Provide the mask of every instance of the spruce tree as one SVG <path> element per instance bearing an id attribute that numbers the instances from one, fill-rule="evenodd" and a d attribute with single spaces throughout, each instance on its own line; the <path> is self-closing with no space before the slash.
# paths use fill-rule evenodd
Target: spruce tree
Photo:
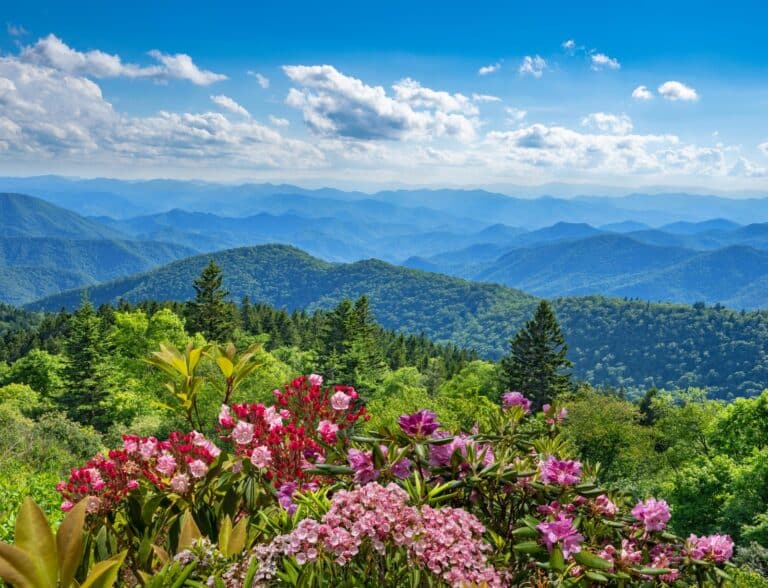
<path id="1" fill-rule="evenodd" d="M 187 315 L 187 324 L 189 332 L 193 333 L 200 332 L 210 341 L 223 342 L 232 337 L 235 325 L 231 305 L 224 300 L 230 293 L 222 287 L 222 275 L 221 268 L 211 259 L 198 278 L 194 281 L 195 299 L 189 303 Z"/>
<path id="2" fill-rule="evenodd" d="M 101 322 L 88 299 L 84 298 L 82 305 L 73 315 L 70 321 L 64 347 L 67 361 L 63 373 L 66 390 L 60 399 L 70 418 L 84 424 L 89 424 L 100 430 L 105 430 L 108 424 L 106 417 L 108 408 L 105 404 L 108 392 L 106 383 Z"/>
<path id="3" fill-rule="evenodd" d="M 567 346 L 554 312 L 548 302 L 542 301 L 537 308 L 534 317 L 526 323 L 510 342 L 511 347 L 510 354 L 502 359 L 501 364 L 504 389 L 520 391 L 532 400 L 537 408 L 550 401 L 558 395 L 572 389 L 570 374 L 567 370 L 573 365 L 567 358 Z"/>

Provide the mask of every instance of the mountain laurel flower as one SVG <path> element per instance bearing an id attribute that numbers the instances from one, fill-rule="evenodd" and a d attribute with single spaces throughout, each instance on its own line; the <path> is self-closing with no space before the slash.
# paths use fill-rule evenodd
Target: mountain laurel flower
<path id="1" fill-rule="evenodd" d="M 242 445 L 246 445 L 251 442 L 254 436 L 254 425 L 246 421 L 238 421 L 231 433 L 231 435 L 237 444 Z"/>
<path id="2" fill-rule="evenodd" d="M 222 403 L 218 417 L 218 421 L 221 426 L 225 428 L 229 428 L 233 427 L 235 422 L 231 414 L 230 407 Z"/>
<path id="3" fill-rule="evenodd" d="M 338 410 L 340 411 L 347 410 L 350 404 L 351 398 L 346 393 L 342 391 L 337 391 L 331 398 L 331 405 L 334 410 Z"/>
<path id="4" fill-rule="evenodd" d="M 265 446 L 259 446 L 254 448 L 251 454 L 250 459 L 251 463 L 256 467 L 261 469 L 266 468 L 270 465 L 272 460 L 272 456 L 270 450 Z"/>
<path id="5" fill-rule="evenodd" d="M 729 535 L 713 534 L 715 535 L 698 537 L 694 534 L 690 534 L 686 544 L 688 554 L 693 558 L 699 560 L 708 560 L 717 563 L 724 563 L 732 558 L 733 555 L 734 543 Z"/>
<path id="6" fill-rule="evenodd" d="M 409 415 L 404 414 L 399 417 L 398 422 L 401 429 L 406 435 L 416 437 L 427 437 L 431 435 L 441 426 L 437 420 L 434 412 L 427 410 L 421 410 L 417 412 Z"/>
<path id="7" fill-rule="evenodd" d="M 503 409 L 507 409 L 513 406 L 520 406 L 523 410 L 525 414 L 529 414 L 530 412 L 532 402 L 521 393 L 517 391 L 507 391 L 501 397 Z"/>
<path id="8" fill-rule="evenodd" d="M 157 459 L 156 470 L 162 474 L 167 476 L 171 476 L 175 472 L 177 464 L 175 458 L 170 454 L 164 453 Z"/>
<path id="9" fill-rule="evenodd" d="M 665 500 L 657 500 L 654 498 L 650 498 L 645 501 L 638 502 L 631 512 L 632 516 L 643 523 L 646 531 L 661 531 L 665 529 L 667 523 L 671 517 L 669 507 Z"/>
<path id="10" fill-rule="evenodd" d="M 310 374 L 308 378 L 309 381 L 312 386 L 318 386 L 318 387 L 322 385 L 324 380 L 322 376 L 317 374 Z"/>
<path id="11" fill-rule="evenodd" d="M 170 485 L 172 490 L 178 494 L 183 494 L 188 491 L 190 486 L 189 481 L 189 477 L 185 474 L 176 474 L 171 480 Z"/>
<path id="12" fill-rule="evenodd" d="M 200 459 L 191 461 L 188 465 L 189 469 L 193 477 L 198 478 L 202 478 L 208 471 L 208 465 Z"/>
<path id="13" fill-rule="evenodd" d="M 581 480 L 581 473 L 582 465 L 579 461 L 571 460 L 560 460 L 553 456 L 549 456 L 547 459 L 539 463 L 540 480 L 545 484 L 557 484 L 563 486 L 568 486 L 576 484 Z"/>
<path id="14" fill-rule="evenodd" d="M 585 539 L 573 526 L 573 519 L 562 513 L 561 512 L 554 521 L 541 523 L 537 527 L 548 550 L 551 552 L 556 544 L 560 543 L 564 559 L 567 559 L 571 554 L 581 552 L 581 547 L 580 543 Z"/>

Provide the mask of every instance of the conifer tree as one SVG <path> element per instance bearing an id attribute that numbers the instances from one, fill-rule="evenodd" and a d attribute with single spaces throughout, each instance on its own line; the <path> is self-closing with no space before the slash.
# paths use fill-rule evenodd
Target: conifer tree
<path id="1" fill-rule="evenodd" d="M 104 430 L 108 424 L 106 420 L 107 407 L 104 402 L 108 395 L 105 373 L 101 320 L 88 299 L 84 298 L 81 307 L 72 315 L 64 347 L 67 360 L 63 373 L 66 389 L 61 401 L 71 419 L 84 424 L 89 424 L 100 430 Z"/>
<path id="2" fill-rule="evenodd" d="M 572 389 L 570 374 L 567 370 L 573 365 L 567 358 L 567 346 L 554 312 L 548 302 L 542 301 L 537 308 L 534 317 L 526 323 L 510 342 L 510 354 L 501 360 L 502 382 L 506 390 L 518 390 L 531 399 L 536 407 L 540 407 L 558 395 Z"/>
<path id="3" fill-rule="evenodd" d="M 211 259 L 194 283 L 196 295 L 194 300 L 189 303 L 187 315 L 187 321 L 188 329 L 191 333 L 200 332 L 210 341 L 223 342 L 231 337 L 235 327 L 231 305 L 224 300 L 230 293 L 222 287 L 222 275 L 221 268 Z"/>

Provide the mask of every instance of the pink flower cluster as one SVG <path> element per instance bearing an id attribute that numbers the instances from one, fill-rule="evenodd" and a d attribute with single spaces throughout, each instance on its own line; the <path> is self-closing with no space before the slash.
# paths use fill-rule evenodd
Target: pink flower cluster
<path id="1" fill-rule="evenodd" d="M 497 587 L 503 586 L 500 575 L 487 562 L 487 553 L 492 549 L 481 540 L 485 528 L 474 516 L 462 510 L 450 508 L 434 509 L 425 506 L 420 510 L 407 504 L 408 494 L 394 483 L 384 487 L 374 482 L 350 491 L 340 491 L 333 497 L 330 509 L 321 520 L 303 519 L 291 533 L 276 538 L 267 552 L 270 557 L 285 555 L 293 556 L 300 565 L 316 561 L 326 554 L 342 567 L 357 556 L 368 545 L 382 556 L 389 547 L 406 548 L 410 560 L 415 564 L 426 568 L 452 586 L 482 585 Z"/>
<path id="2" fill-rule="evenodd" d="M 123 450 L 111 450 L 108 456 L 97 455 L 82 468 L 72 470 L 68 482 L 60 482 L 56 488 L 65 498 L 61 508 L 67 511 L 83 498 L 88 497 L 88 512 L 103 514 L 111 511 L 127 494 L 138 488 L 142 480 L 146 480 L 161 490 L 169 490 L 185 496 L 193 490 L 196 482 L 206 476 L 210 465 L 221 451 L 201 433 L 193 432 L 186 434 L 172 432 L 167 440 L 159 441 L 154 437 L 141 438 L 134 435 L 124 435 Z"/>
<path id="3" fill-rule="evenodd" d="M 645 501 L 641 501 L 632 509 L 631 513 L 634 518 L 642 522 L 645 528 L 646 532 L 655 531 L 663 531 L 671 517 L 669 507 L 666 501 L 650 498 Z"/>
<path id="4" fill-rule="evenodd" d="M 354 476 L 354 481 L 359 484 L 365 484 L 377 480 L 380 476 L 381 472 L 374 467 L 372 451 L 362 451 L 355 448 L 350 448 L 347 455 L 347 459 L 350 467 L 355 471 Z M 403 457 L 389 466 L 389 470 L 394 477 L 401 479 L 409 477 L 411 469 L 411 462 L 407 457 Z M 388 448 L 382 444 L 379 449 L 386 459 L 388 452 Z"/>
<path id="5" fill-rule="evenodd" d="M 548 485 L 555 484 L 563 486 L 568 486 L 576 484 L 580 482 L 582 465 L 579 461 L 571 460 L 559 460 L 554 456 L 550 456 L 540 462 L 538 466 L 541 482 Z"/>
<path id="6" fill-rule="evenodd" d="M 563 557 L 567 559 L 570 555 L 581 551 L 581 542 L 585 539 L 582 535 L 578 533 L 573 524 L 574 520 L 562 512 L 556 516 L 555 520 L 548 522 L 540 523 L 537 527 L 548 550 L 551 552 L 556 544 L 559 543 L 563 554 Z"/>
<path id="7" fill-rule="evenodd" d="M 542 412 L 545 416 L 545 422 L 550 425 L 561 424 L 564 422 L 567 417 L 567 409 L 562 408 L 558 411 L 553 407 L 549 404 L 544 404 L 542 407 Z"/>
<path id="8" fill-rule="evenodd" d="M 523 410 L 524 414 L 530 414 L 532 402 L 521 393 L 517 391 L 509 391 L 502 394 L 501 398 L 502 402 L 502 408 L 506 410 L 513 406 L 520 406 Z"/>
<path id="9" fill-rule="evenodd" d="M 723 563 L 731 559 L 733 553 L 734 543 L 729 535 L 713 534 L 715 535 L 698 537 L 694 534 L 691 534 L 686 544 L 687 552 L 692 558 L 699 560 L 708 560 L 717 563 Z"/>

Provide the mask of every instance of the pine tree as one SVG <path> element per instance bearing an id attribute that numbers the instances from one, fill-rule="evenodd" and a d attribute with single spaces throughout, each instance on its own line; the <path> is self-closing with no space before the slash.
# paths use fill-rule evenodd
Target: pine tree
<path id="1" fill-rule="evenodd" d="M 528 321 L 510 342 L 511 354 L 503 358 L 501 362 L 504 389 L 520 391 L 531 399 L 536 407 L 540 407 L 558 395 L 572 389 L 570 374 L 566 370 L 573 365 L 567 358 L 567 346 L 553 310 L 546 301 L 541 301 L 532 320 Z"/>
<path id="2" fill-rule="evenodd" d="M 106 419 L 107 407 L 104 402 L 108 395 L 105 373 L 101 320 L 97 315 L 88 299 L 84 298 L 82 305 L 73 315 L 69 324 L 69 330 L 64 345 L 67 362 L 63 372 L 66 390 L 60 401 L 65 407 L 70 418 L 84 424 L 89 424 L 100 430 L 104 430 L 108 424 Z"/>
<path id="3" fill-rule="evenodd" d="M 224 300 L 230 293 L 222 287 L 222 274 L 221 269 L 212 259 L 193 284 L 196 292 L 195 300 L 189 303 L 187 314 L 187 322 L 188 330 L 192 333 L 200 332 L 210 341 L 224 342 L 231 337 L 235 327 L 235 323 L 231 306 Z"/>

